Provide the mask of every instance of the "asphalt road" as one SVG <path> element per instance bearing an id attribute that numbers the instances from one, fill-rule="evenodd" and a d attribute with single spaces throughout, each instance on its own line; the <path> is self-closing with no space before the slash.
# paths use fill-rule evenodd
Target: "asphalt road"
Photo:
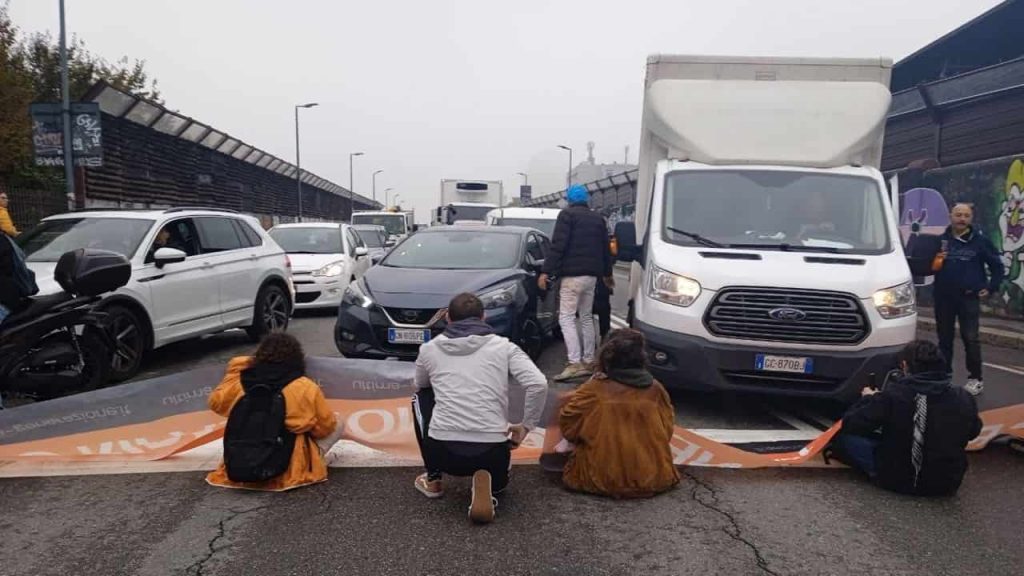
<path id="1" fill-rule="evenodd" d="M 686 468 L 680 488 L 649 501 L 615 501 L 568 493 L 537 466 L 515 467 L 512 490 L 501 501 L 496 524 L 477 528 L 466 521 L 469 487 L 466 481 L 454 480 L 441 501 L 427 501 L 412 488 L 415 468 L 332 469 L 329 483 L 288 493 L 270 495 L 208 488 L 200 473 L 154 474 L 0 480 L 0 575 L 89 574 L 247 574 L 731 574 L 1019 574 L 1024 562 L 1020 520 L 1024 515 L 1024 456 L 1000 444 L 971 456 L 971 467 L 958 497 L 923 501 L 881 492 L 849 470 L 727 470 Z M 822 407 L 789 401 L 770 407 L 783 418 L 756 410 L 762 401 L 674 393 L 680 423 L 693 427 L 737 427 L 755 422 L 784 429 L 789 415 L 809 423 Z M 226 360 L 254 349 L 239 331 L 181 343 L 153 353 L 141 378 Z M 333 314 L 303 314 L 293 321 L 290 331 L 301 339 L 309 355 L 337 355 L 332 339 Z M 1008 372 L 1005 379 L 990 369 L 986 395 L 1024 389 L 1024 378 Z M 986 348 L 986 360 L 1010 367 L 1024 365 L 1023 353 Z M 539 363 L 549 375 L 561 369 L 561 348 L 553 345 Z"/>

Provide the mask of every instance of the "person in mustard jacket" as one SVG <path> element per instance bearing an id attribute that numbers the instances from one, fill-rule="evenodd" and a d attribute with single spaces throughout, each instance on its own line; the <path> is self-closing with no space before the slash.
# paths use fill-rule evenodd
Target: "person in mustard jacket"
<path id="1" fill-rule="evenodd" d="M 0 191 L 0 231 L 13 238 L 19 235 L 20 233 L 15 226 L 8 212 L 9 199 L 6 193 Z"/>
<path id="2" fill-rule="evenodd" d="M 563 473 L 563 481 L 568 489 L 618 498 L 635 498 L 650 497 L 673 488 L 681 479 L 673 463 L 670 443 L 674 428 L 674 409 L 666 391 L 647 370 L 644 336 L 635 330 L 623 329 L 610 332 L 606 342 L 599 350 L 595 375 L 575 391 L 560 411 L 559 423 L 563 437 L 576 446 Z"/>
<path id="3" fill-rule="evenodd" d="M 329 410 L 321 388 L 305 375 L 304 354 L 300 343 L 293 337 L 284 333 L 273 333 L 264 338 L 253 357 L 236 357 L 230 361 L 224 378 L 208 399 L 209 408 L 219 415 L 227 417 L 236 403 L 244 394 L 243 381 L 269 380 L 274 381 L 287 380 L 288 384 L 282 390 L 286 408 L 285 427 L 296 435 L 295 444 L 287 470 L 281 475 L 263 482 L 233 482 L 228 477 L 224 462 L 205 478 L 208 483 L 215 486 L 270 491 L 283 491 L 321 482 L 327 481 L 327 466 L 323 456 L 340 437 L 341 429 L 335 414 Z"/>

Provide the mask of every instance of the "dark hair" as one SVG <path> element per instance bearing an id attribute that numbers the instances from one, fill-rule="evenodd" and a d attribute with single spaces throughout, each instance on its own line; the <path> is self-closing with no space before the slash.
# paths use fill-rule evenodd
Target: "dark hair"
<path id="1" fill-rule="evenodd" d="M 647 368 L 647 359 L 645 338 L 640 332 L 630 329 L 618 329 L 609 332 L 604 343 L 597 353 L 597 367 L 599 371 L 607 374 L 610 370 L 637 368 Z"/>
<path id="2" fill-rule="evenodd" d="M 940 349 L 932 342 L 925 340 L 915 340 L 907 345 L 900 354 L 900 361 L 905 362 L 909 373 L 938 372 L 947 370 L 945 358 Z"/>
<path id="3" fill-rule="evenodd" d="M 454 322 L 471 318 L 478 318 L 482 317 L 484 310 L 482 302 L 477 296 L 471 293 L 462 293 L 455 296 L 450 302 L 448 309 L 448 314 L 451 321 Z"/>
<path id="4" fill-rule="evenodd" d="M 295 337 L 283 332 L 273 332 L 264 337 L 254 355 L 254 364 L 286 364 L 304 369 L 305 365 L 304 361 L 305 355 L 301 344 Z"/>

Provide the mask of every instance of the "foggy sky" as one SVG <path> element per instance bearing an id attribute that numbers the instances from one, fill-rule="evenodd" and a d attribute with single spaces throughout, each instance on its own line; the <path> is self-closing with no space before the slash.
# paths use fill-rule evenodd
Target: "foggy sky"
<path id="1" fill-rule="evenodd" d="M 597 162 L 621 162 L 628 144 L 635 164 L 645 58 L 649 53 L 873 57 L 902 58 L 998 3 L 994 0 L 809 1 L 799 0 L 550 1 L 524 0 L 512 3 L 477 0 L 394 1 L 260 0 L 66 0 L 69 32 L 82 38 L 90 50 L 112 61 L 124 55 L 146 60 L 149 72 L 158 79 L 165 105 L 290 161 L 295 161 L 293 105 L 316 100 L 321 107 L 302 111 L 302 166 L 312 172 L 347 188 L 349 151 L 366 152 L 355 160 L 354 191 L 371 196 L 371 173 L 379 168 L 378 199 L 389 186 L 417 210 L 417 220 L 424 223 L 437 203 L 441 178 L 503 179 L 507 196 L 517 193 L 521 179 L 516 172 L 529 172 L 536 196 L 563 188 L 568 158 L 557 144 L 573 146 L 577 162 L 585 156 L 587 141 L 595 141 Z M 57 0 L 10 0 L 10 15 L 24 31 L 58 31 Z"/>

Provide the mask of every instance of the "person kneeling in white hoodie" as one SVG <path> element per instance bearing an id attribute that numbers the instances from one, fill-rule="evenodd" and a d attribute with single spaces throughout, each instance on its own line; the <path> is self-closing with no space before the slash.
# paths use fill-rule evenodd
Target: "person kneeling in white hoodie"
<path id="1" fill-rule="evenodd" d="M 417 438 L 426 471 L 415 479 L 415 488 L 429 498 L 438 498 L 444 495 L 442 475 L 472 476 L 472 500 L 469 510 L 469 518 L 478 524 L 493 521 L 497 502 L 493 495 L 502 491 L 508 484 L 512 448 L 517 447 L 540 419 L 546 397 L 547 379 L 525 353 L 508 339 L 494 334 L 492 328 L 485 322 L 482 302 L 474 294 L 462 293 L 451 300 L 447 313 L 447 327 L 444 334 L 421 346 L 416 363 L 415 382 L 418 390 L 413 399 Z M 508 422 L 509 384 L 510 375 L 526 390 L 524 416 L 521 423 Z"/>

